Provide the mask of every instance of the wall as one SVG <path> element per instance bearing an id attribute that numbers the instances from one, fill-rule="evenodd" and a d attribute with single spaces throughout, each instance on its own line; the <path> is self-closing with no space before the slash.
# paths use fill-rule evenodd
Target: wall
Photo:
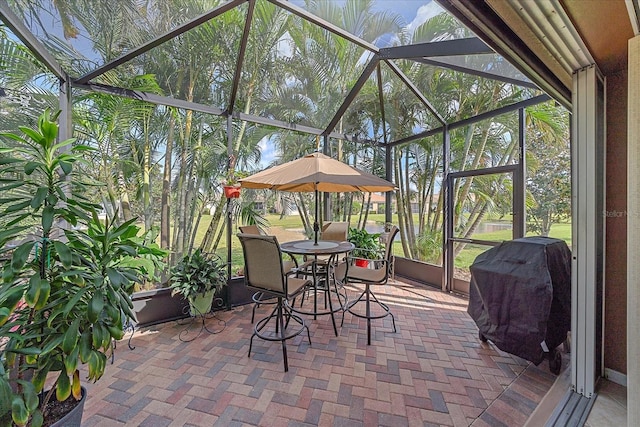
<path id="1" fill-rule="evenodd" d="M 627 370 L 626 363 L 626 302 L 627 236 L 627 71 L 623 70 L 606 76 L 607 105 L 606 192 L 606 229 L 605 296 L 605 327 L 604 347 L 605 367 L 626 374 Z"/>

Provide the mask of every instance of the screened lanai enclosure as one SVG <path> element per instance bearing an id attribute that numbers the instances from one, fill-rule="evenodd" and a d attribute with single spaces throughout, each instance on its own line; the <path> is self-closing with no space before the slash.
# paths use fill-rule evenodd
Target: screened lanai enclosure
<path id="1" fill-rule="evenodd" d="M 385 195 L 350 193 L 323 195 L 320 219 L 348 221 L 352 227 L 376 229 L 392 222 L 401 228 L 394 250 L 409 274 L 418 266 L 433 265 L 441 271 L 437 285 L 447 290 L 458 290 L 457 279 L 468 279 L 468 267 L 476 255 L 501 241 L 530 233 L 570 238 L 570 183 L 568 112 L 435 2 L 428 0 L 385 1 L 381 0 L 119 0 L 0 0 L 0 131 L 14 131 L 20 126 L 32 126 L 45 108 L 60 110 L 61 138 L 75 137 L 79 142 L 96 148 L 84 166 L 86 179 L 102 183 L 91 197 L 104 207 L 104 214 L 122 221 L 138 216 L 149 238 L 155 239 L 176 258 L 196 247 L 226 253 L 225 220 L 227 205 L 221 186 L 255 172 L 317 151 L 394 182 L 398 189 Z M 243 190 L 240 199 L 232 204 L 234 227 L 251 222 L 269 228 L 268 218 L 292 217 L 308 235 L 315 219 L 313 194 Z"/>

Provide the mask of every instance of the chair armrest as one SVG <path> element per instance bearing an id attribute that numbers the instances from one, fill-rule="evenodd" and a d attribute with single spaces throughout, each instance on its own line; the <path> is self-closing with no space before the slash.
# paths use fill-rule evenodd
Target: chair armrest
<path id="1" fill-rule="evenodd" d="M 297 258 L 292 254 L 287 254 L 290 258 L 293 263 L 295 264 L 295 268 L 298 268 L 299 266 L 299 264 Z"/>

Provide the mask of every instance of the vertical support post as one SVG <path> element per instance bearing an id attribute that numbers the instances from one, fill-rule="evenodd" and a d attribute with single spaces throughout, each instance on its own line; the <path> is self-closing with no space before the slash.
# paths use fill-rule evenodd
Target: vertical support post
<path id="1" fill-rule="evenodd" d="M 231 294 L 230 290 L 231 278 L 231 270 L 232 248 L 231 249 L 232 241 L 232 204 L 231 206 L 232 199 L 227 197 L 226 206 L 226 216 L 227 238 L 227 278 L 228 278 L 226 290 L 226 300 L 227 310 L 231 310 Z"/>
<path id="2" fill-rule="evenodd" d="M 59 140 L 63 141 L 72 137 L 73 130 L 72 119 L 72 86 L 71 88 L 69 77 L 65 74 L 65 78 L 60 80 L 59 92 L 59 106 L 61 113 L 58 121 L 59 125 Z M 68 150 L 70 147 L 66 147 Z"/>
<path id="3" fill-rule="evenodd" d="M 227 198 L 226 214 L 227 240 L 227 281 L 226 292 L 227 310 L 231 310 L 231 295 L 230 291 L 231 277 L 232 250 L 231 246 L 232 222 L 231 199 Z M 227 173 L 228 175 L 232 173 L 232 168 L 236 166 L 232 163 L 233 154 L 233 120 L 231 115 L 227 115 L 227 146 L 228 156 Z"/>
<path id="4" fill-rule="evenodd" d="M 521 107 L 518 111 L 518 135 L 519 153 L 518 168 L 513 174 L 513 195 L 512 239 L 524 237 L 526 232 L 525 197 L 526 158 L 525 154 L 526 132 L 525 109 Z"/>
<path id="5" fill-rule="evenodd" d="M 628 41 L 628 89 L 627 106 L 628 110 L 627 125 L 627 223 L 627 342 L 627 402 L 637 402 L 640 395 L 640 341 L 640 290 L 640 263 L 638 263 L 638 253 L 640 253 L 640 176 L 637 172 L 640 168 L 640 104 L 640 87 L 637 83 L 640 79 L 640 34 Z M 630 403 L 627 407 L 627 425 L 640 425 L 640 405 Z"/>
<path id="6" fill-rule="evenodd" d="M 378 89 L 379 108 L 380 108 L 382 122 L 383 140 L 385 151 L 385 176 L 387 180 L 397 184 L 393 177 L 393 154 L 392 152 L 393 148 L 388 146 L 388 138 L 385 113 L 385 108 L 383 94 L 382 74 L 380 64 L 379 62 L 376 68 L 376 70 Z M 385 195 L 385 222 L 388 223 L 392 222 L 392 200 L 395 195 L 391 192 L 387 192 Z"/>
<path id="7" fill-rule="evenodd" d="M 602 304 L 604 277 L 604 197 L 605 155 L 604 151 L 605 95 L 604 85 L 595 66 L 591 66 L 573 73 L 573 110 L 571 132 L 572 170 L 572 281 L 571 331 L 572 335 L 571 370 L 572 385 L 576 392 L 590 399 L 593 395 L 597 378 L 602 374 L 601 358 Z"/>
<path id="8" fill-rule="evenodd" d="M 395 185 L 395 181 L 393 178 L 393 163 L 392 152 L 393 148 L 386 146 L 384 147 L 385 155 L 385 176 L 386 180 L 394 183 Z M 394 195 L 391 191 L 385 193 L 385 223 L 392 223 L 392 199 Z"/>
<path id="9" fill-rule="evenodd" d="M 333 220 L 333 211 L 331 202 L 331 198 L 329 193 L 323 193 L 322 200 L 322 208 L 318 218 L 317 216 L 316 220 L 317 224 L 324 224 L 324 221 L 329 221 Z M 323 154 L 329 156 L 329 135 L 323 135 L 323 145 L 322 150 Z M 317 196 L 316 198 L 316 203 L 318 203 Z M 320 209 L 317 210 L 320 211 Z"/>
<path id="10" fill-rule="evenodd" d="M 450 135 L 448 126 L 445 124 L 443 134 L 443 184 L 441 190 L 441 197 L 443 197 L 443 258 L 443 265 L 442 290 L 445 291 L 452 289 L 454 264 L 453 254 L 453 242 L 450 240 L 453 235 L 453 224 L 454 220 L 453 215 L 454 210 L 453 195 L 453 182 L 449 175 L 450 171 Z"/>
<path id="11" fill-rule="evenodd" d="M 64 78 L 60 78 L 59 95 L 59 107 L 61 112 L 58 121 L 59 128 L 58 137 L 58 141 L 63 141 L 73 137 L 73 131 L 72 112 L 73 108 L 72 101 L 72 89 L 68 75 L 64 73 Z M 56 222 L 59 228 L 56 233 L 60 233 L 61 238 L 63 233 L 59 230 L 70 229 L 70 225 L 65 219 L 60 219 Z M 64 191 L 68 197 L 71 191 L 70 186 L 66 186 Z M 60 149 L 65 152 L 70 151 L 71 147 L 67 146 Z M 64 179 L 68 181 L 70 177 L 65 175 Z"/>

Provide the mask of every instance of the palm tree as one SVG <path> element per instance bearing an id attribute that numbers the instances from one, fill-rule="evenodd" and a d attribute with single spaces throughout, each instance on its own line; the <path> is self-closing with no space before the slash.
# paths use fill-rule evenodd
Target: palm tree
<path id="1" fill-rule="evenodd" d="M 0 118 L 1 116 L 0 131 L 16 132 L 19 126 L 30 124 L 35 124 L 43 109 L 48 107 L 55 111 L 58 107 L 57 80 L 33 55 L 25 46 L 17 42 L 15 38 L 10 36 L 8 29 L 0 25 L 0 67 L 3 71 L 0 75 Z"/>
<path id="2" fill-rule="evenodd" d="M 328 124 L 364 68 L 363 55 L 364 49 L 314 24 L 296 19 L 297 24 L 292 27 L 288 33 L 290 43 L 291 59 L 286 62 L 288 80 L 279 85 L 277 92 L 284 102 L 279 102 L 278 117 L 289 117 L 293 121 L 320 127 Z M 342 5 L 330 2 L 307 1 L 304 6 L 312 13 L 334 24 L 367 41 L 376 42 L 385 36 L 401 32 L 403 25 L 402 18 L 398 15 L 374 10 L 375 2 L 367 0 L 348 0 Z M 337 159 L 362 167 L 358 153 L 360 149 L 339 140 L 334 147 L 328 147 Z M 365 116 L 355 114 L 339 121 L 336 131 L 361 129 L 363 134 L 370 138 L 368 127 L 364 124 Z M 339 195 L 335 195 L 333 216 L 338 217 L 342 214 L 346 218 L 346 212 L 350 212 L 348 202 L 340 200 Z M 361 99 L 377 99 L 377 87 L 372 79 L 361 91 Z M 282 161 L 287 161 L 300 156 L 300 151 L 284 151 L 281 146 Z M 315 141 L 302 138 L 308 143 L 304 147 L 308 152 L 316 145 Z M 380 129 L 379 116 L 375 118 L 376 128 Z M 351 110 L 358 111 L 361 101 Z M 362 118 L 360 124 L 355 122 Z"/>

